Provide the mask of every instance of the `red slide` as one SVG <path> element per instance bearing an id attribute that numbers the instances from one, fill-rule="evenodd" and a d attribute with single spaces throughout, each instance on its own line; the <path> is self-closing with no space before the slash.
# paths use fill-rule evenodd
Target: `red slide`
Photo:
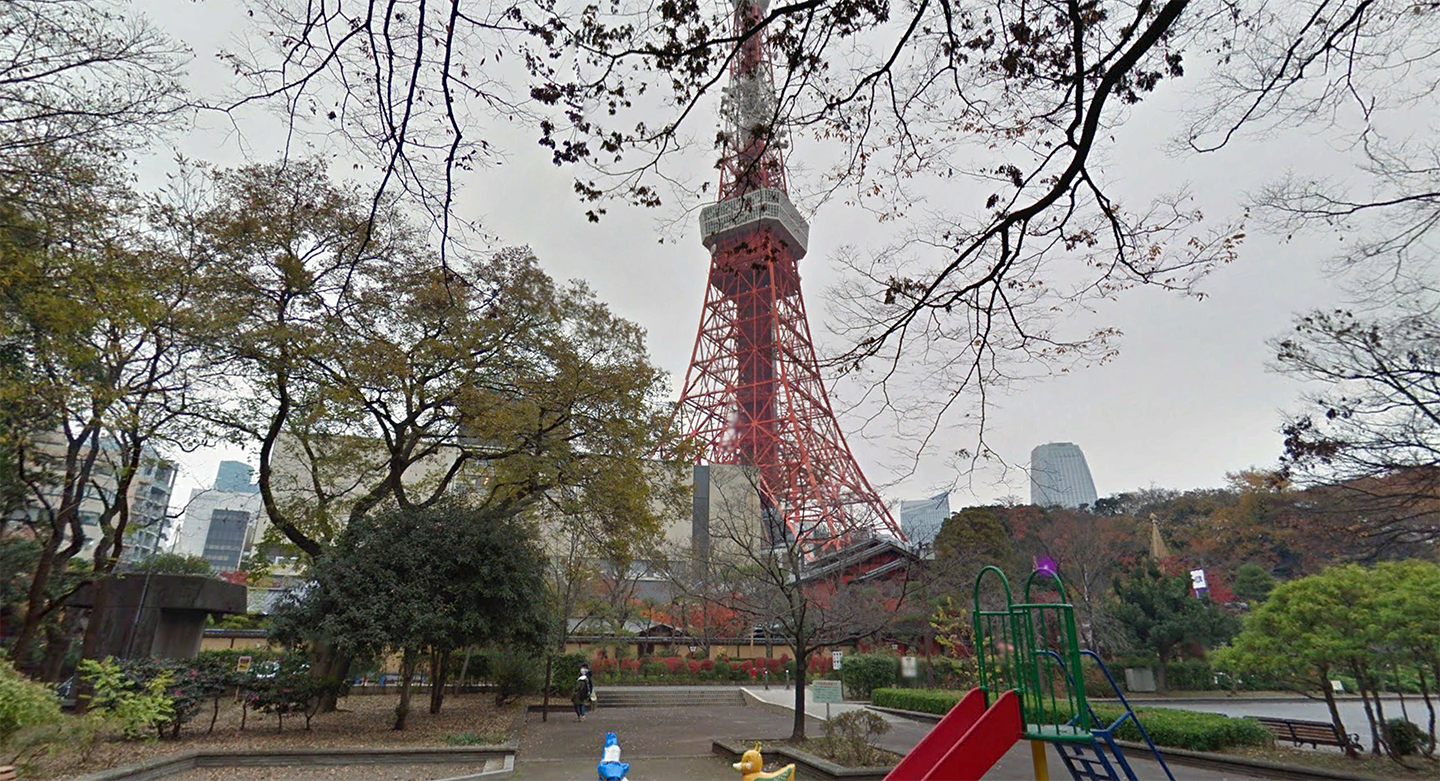
<path id="1" fill-rule="evenodd" d="M 1019 697 L 1012 691 L 1007 691 L 988 709 L 984 709 L 984 693 L 978 689 L 972 689 L 915 747 L 886 777 L 884 781 L 977 781 L 1023 736 Z"/>

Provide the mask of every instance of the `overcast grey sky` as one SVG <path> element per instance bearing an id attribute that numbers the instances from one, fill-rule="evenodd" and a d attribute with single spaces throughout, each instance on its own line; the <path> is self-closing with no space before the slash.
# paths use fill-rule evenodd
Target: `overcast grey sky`
<path id="1" fill-rule="evenodd" d="M 1085 451 L 1100 496 L 1152 485 L 1179 489 L 1221 485 L 1227 472 L 1273 465 L 1279 455 L 1281 410 L 1295 406 L 1299 385 L 1265 370 L 1270 354 L 1264 341 L 1288 329 L 1294 312 L 1339 301 L 1339 289 L 1322 271 L 1333 237 L 1301 237 L 1286 243 L 1251 226 L 1240 259 L 1203 281 L 1204 301 L 1148 290 L 1133 290 L 1091 315 L 1092 325 L 1114 325 L 1125 333 L 1119 357 L 1107 364 L 1039 381 L 997 400 L 990 412 L 988 442 L 999 458 L 1022 468 L 1032 447 L 1050 441 L 1073 441 Z M 553 167 L 530 127 L 515 126 L 494 132 L 510 156 L 505 164 L 471 174 L 455 209 L 462 218 L 479 220 L 506 244 L 531 245 L 552 277 L 585 279 L 616 312 L 645 326 L 653 359 L 680 384 L 695 340 L 708 262 L 693 217 L 661 245 L 656 237 L 676 212 L 614 207 L 599 224 L 588 223 L 571 187 L 572 172 Z M 1291 168 L 1311 172 L 1339 167 L 1342 153 L 1297 132 L 1238 146 L 1208 157 L 1169 157 L 1162 149 L 1178 127 L 1189 81 L 1164 82 L 1157 94 L 1140 105 L 1118 135 L 1120 145 L 1107 170 L 1123 196 L 1139 200 L 1189 183 L 1199 207 L 1218 222 L 1237 214 L 1243 194 Z M 961 422 L 945 430 L 912 471 L 909 457 L 917 445 L 850 414 L 840 420 L 861 467 L 888 499 L 915 498 L 955 485 L 952 507 L 1029 495 L 1027 475 L 990 466 L 971 475 L 958 472 L 948 454 L 975 446 L 975 431 Z M 895 224 L 881 224 L 861 210 L 830 201 L 811 214 L 811 251 L 800 264 L 806 301 L 821 352 L 841 346 L 826 330 L 826 290 L 839 279 L 835 256 L 847 244 L 862 252 L 890 242 Z M 249 24 L 237 0 L 146 0 L 140 4 L 161 26 L 196 50 L 191 82 L 198 93 L 214 92 L 232 78 L 213 54 Z M 240 134 L 210 118 L 175 144 L 178 151 L 222 165 L 276 158 L 281 151 L 277 120 L 251 116 Z M 183 456 L 177 503 L 188 498 L 190 487 L 210 485 L 219 459 L 248 457 L 242 450 L 217 448 Z M 154 185 L 169 167 L 170 148 L 141 163 L 142 182 Z M 825 151 L 799 137 L 789 158 L 806 164 Z M 843 381 L 831 389 L 838 409 L 859 397 L 862 389 Z M 705 176 L 709 166 L 701 159 L 693 175 Z"/>

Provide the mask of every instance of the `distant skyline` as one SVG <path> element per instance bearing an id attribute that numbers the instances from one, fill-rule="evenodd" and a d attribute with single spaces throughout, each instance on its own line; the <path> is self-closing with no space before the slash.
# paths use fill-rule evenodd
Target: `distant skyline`
<path id="1" fill-rule="evenodd" d="M 953 419 L 916 458 L 914 437 L 897 436 L 890 417 L 850 407 L 866 390 L 847 377 L 831 385 L 842 427 L 865 474 L 889 501 L 951 491 L 951 508 L 1028 497 L 1027 454 L 1038 444 L 1060 441 L 1082 442 L 1102 496 L 1154 485 L 1179 489 L 1220 486 L 1229 472 L 1275 465 L 1281 450 L 1282 411 L 1295 408 L 1302 385 L 1265 369 L 1272 356 L 1264 341 L 1289 330 L 1294 312 L 1337 304 L 1341 294 L 1319 263 L 1332 252 L 1334 236 L 1274 236 L 1251 224 L 1239 260 L 1202 281 L 1203 301 L 1148 289 L 1132 290 L 1069 325 L 1078 330 L 1110 325 L 1125 333 L 1118 355 L 1103 365 L 1060 373 L 996 391 L 986 415 L 988 453 L 973 473 L 959 451 L 978 451 L 975 417 Z M 614 204 L 598 224 L 589 223 L 573 192 L 572 171 L 552 166 L 532 127 L 497 120 L 485 130 L 508 155 L 502 164 L 470 173 L 454 207 L 460 217 L 477 220 L 504 244 L 528 244 L 555 279 L 584 279 L 615 312 L 646 327 L 652 358 L 678 386 L 689 360 L 699 319 L 708 261 L 694 217 L 671 207 L 651 211 Z M 1166 80 L 1114 133 L 1125 152 L 1103 166 L 1121 195 L 1137 201 L 1187 185 L 1196 206 L 1218 223 L 1239 216 L 1242 196 L 1292 169 L 1345 173 L 1340 151 L 1309 135 L 1280 133 L 1264 141 L 1242 142 L 1218 155 L 1171 157 L 1166 151 L 1195 80 Z M 862 255 L 886 245 L 901 228 L 838 200 L 819 203 L 801 190 L 796 203 L 811 220 L 811 249 L 800 270 L 815 340 L 822 353 L 845 346 L 831 333 L 827 291 L 842 279 L 837 258 L 847 246 Z M 241 7 L 217 0 L 182 5 L 148 0 L 138 5 L 196 51 L 192 82 L 199 93 L 228 87 L 233 75 L 213 54 L 250 24 Z M 176 152 L 224 167 L 245 163 L 234 127 L 204 115 L 195 131 L 137 164 L 141 186 L 160 186 Z M 174 454 L 183 467 L 176 495 L 209 483 L 221 459 L 253 462 L 253 452 L 226 446 Z M 272 115 L 260 113 L 242 128 L 247 152 L 256 160 L 275 159 L 284 147 Z M 811 138 L 797 136 L 788 155 L 800 183 L 823 169 L 828 149 Z M 715 172 L 700 158 L 691 176 L 709 181 Z M 968 202 L 973 194 L 963 186 L 942 195 Z M 931 208 L 921 201 L 914 206 L 917 218 Z"/>

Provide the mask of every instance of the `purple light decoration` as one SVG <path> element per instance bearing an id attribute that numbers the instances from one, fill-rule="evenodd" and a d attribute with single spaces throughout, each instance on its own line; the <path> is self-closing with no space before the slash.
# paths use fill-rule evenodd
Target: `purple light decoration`
<path id="1" fill-rule="evenodd" d="M 1040 571 L 1052 576 L 1058 575 L 1058 565 L 1055 559 L 1047 556 L 1038 558 L 1035 563 L 1035 568 Z"/>

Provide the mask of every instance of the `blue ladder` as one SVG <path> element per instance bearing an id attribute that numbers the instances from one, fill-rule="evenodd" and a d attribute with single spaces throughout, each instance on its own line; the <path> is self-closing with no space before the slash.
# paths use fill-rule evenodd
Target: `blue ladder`
<path id="1" fill-rule="evenodd" d="M 1175 781 L 1174 776 L 1105 664 L 1094 651 L 1081 649 L 1079 653 L 1093 659 L 1104 674 L 1112 690 L 1124 708 L 1124 712 L 1115 721 L 1104 727 L 1091 728 L 1092 739 L 1087 742 L 1054 742 L 1055 746 L 1074 781 L 1122 781 L 1122 772 L 1124 781 L 1139 781 L 1114 738 L 1115 732 L 1128 720 L 1134 723 L 1156 761 L 1164 771 L 1169 781 Z M 1102 723 L 1086 698 L 1086 706 L 1091 723 L 1097 725 Z M 1053 656 L 1064 669 L 1063 659 L 1053 651 L 1045 650 L 1041 652 Z M 1070 670 L 1064 671 L 1073 688 L 1074 678 Z M 1078 713 L 1071 723 L 1078 721 Z"/>

